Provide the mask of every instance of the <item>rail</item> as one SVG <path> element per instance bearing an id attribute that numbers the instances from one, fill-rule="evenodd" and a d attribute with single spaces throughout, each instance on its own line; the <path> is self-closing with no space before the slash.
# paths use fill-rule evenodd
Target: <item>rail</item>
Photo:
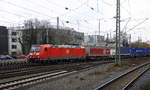
<path id="1" fill-rule="evenodd" d="M 146 62 L 148 63 L 145 63 L 133 68 L 122 74 L 117 77 L 116 77 L 105 83 L 101 85 L 100 85 L 96 88 L 93 90 L 109 90 L 108 87 L 112 85 L 110 84 L 116 83 L 114 82 L 118 82 L 116 81 L 122 78 L 130 73 L 131 73 L 141 68 L 150 64 L 150 62 Z M 141 72 L 136 78 L 135 76 L 135 79 L 129 82 L 128 83 L 126 82 L 124 83 L 127 83 L 125 86 L 123 86 L 122 90 L 127 90 L 136 79 L 137 79 L 144 73 L 148 70 L 149 70 L 150 67 L 149 66 Z M 111 90 L 117 90 L 112 88 L 111 88 Z M 121 83 L 120 82 L 120 84 L 121 84 Z M 119 85 L 119 84 L 118 83 L 118 85 Z M 118 88 L 118 90 L 119 90 L 119 89 Z M 120 88 L 120 90 L 121 90 L 121 89 Z"/>

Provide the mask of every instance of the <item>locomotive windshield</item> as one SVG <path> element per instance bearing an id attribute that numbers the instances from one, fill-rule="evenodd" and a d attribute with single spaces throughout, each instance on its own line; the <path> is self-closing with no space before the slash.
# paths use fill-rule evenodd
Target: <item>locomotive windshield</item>
<path id="1" fill-rule="evenodd" d="M 35 46 L 31 48 L 31 51 L 40 51 L 40 46 Z"/>

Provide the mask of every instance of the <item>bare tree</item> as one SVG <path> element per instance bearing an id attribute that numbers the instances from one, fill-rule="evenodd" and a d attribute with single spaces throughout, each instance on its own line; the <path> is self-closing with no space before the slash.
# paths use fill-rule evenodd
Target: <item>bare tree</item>
<path id="1" fill-rule="evenodd" d="M 19 42 L 21 45 L 23 54 L 27 55 L 29 52 L 32 45 L 33 44 L 37 44 L 46 43 L 45 37 L 46 37 L 45 33 L 44 33 L 46 29 L 47 28 L 48 28 L 49 23 L 47 21 L 43 21 L 41 22 L 36 19 L 31 19 L 24 22 L 24 29 L 22 30 L 20 30 L 20 37 L 18 38 Z M 41 35 L 42 34 L 44 35 Z"/>

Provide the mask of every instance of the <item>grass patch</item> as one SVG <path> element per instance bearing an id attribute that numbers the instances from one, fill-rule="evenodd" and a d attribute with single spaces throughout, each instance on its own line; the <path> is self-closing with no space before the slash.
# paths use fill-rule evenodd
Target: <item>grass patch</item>
<path id="1" fill-rule="evenodd" d="M 114 64 L 115 65 L 112 65 L 109 67 L 105 69 L 101 69 L 101 71 L 97 71 L 87 74 L 91 76 L 93 75 L 97 76 L 95 75 L 99 75 L 109 72 L 118 71 L 128 68 L 128 66 L 124 65 L 120 65 L 122 66 L 118 65 Z"/>
<path id="2" fill-rule="evenodd" d="M 85 80 L 85 78 L 77 76 L 73 77 L 76 79 L 82 80 L 80 81 Z"/>
<path id="3" fill-rule="evenodd" d="M 96 71 L 88 74 L 91 75 L 98 75 L 102 74 L 102 72 Z"/>
<path id="4" fill-rule="evenodd" d="M 121 70 L 121 66 L 115 65 L 113 65 L 113 66 L 107 69 L 106 72 L 110 72 L 118 70 Z"/>
<path id="5" fill-rule="evenodd" d="M 81 81 L 86 79 L 82 77 L 80 79 Z"/>
<path id="6" fill-rule="evenodd" d="M 114 64 L 114 65 L 110 67 L 105 71 L 107 72 L 120 71 L 121 70 L 128 69 L 130 67 L 127 65 L 120 65 Z"/>
<path id="7" fill-rule="evenodd" d="M 114 64 L 114 67 L 122 67 L 122 65 L 116 64 Z"/>

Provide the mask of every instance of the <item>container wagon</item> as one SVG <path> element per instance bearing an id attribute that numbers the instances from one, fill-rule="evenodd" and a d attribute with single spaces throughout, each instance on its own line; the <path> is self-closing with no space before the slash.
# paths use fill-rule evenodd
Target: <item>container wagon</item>
<path id="1" fill-rule="evenodd" d="M 131 48 L 130 56 L 131 55 L 136 57 L 137 56 L 145 56 L 146 54 L 146 49 L 144 48 Z"/>

